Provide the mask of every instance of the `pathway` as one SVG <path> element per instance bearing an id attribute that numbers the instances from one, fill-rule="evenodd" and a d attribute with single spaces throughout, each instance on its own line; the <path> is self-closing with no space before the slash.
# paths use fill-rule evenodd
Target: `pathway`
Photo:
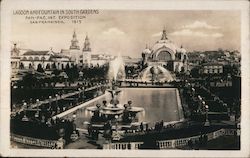
<path id="1" fill-rule="evenodd" d="M 30 104 L 29 107 L 32 108 L 36 108 L 44 104 L 47 104 L 51 102 L 58 101 L 62 99 L 63 99 L 73 96 L 78 95 L 78 94 L 83 92 L 83 91 L 82 89 L 81 91 L 77 91 L 70 93 L 64 94 L 60 96 L 49 99 L 46 99 L 42 101 L 37 102 L 39 103 Z M 105 85 L 97 85 L 99 86 L 95 86 L 88 88 L 87 87 L 84 91 L 85 92 L 99 88 Z M 20 112 L 24 110 L 23 106 L 18 110 L 17 109 L 16 113 Z"/>
<path id="2" fill-rule="evenodd" d="M 97 101 L 105 96 L 105 94 L 102 94 L 102 95 L 90 100 L 86 102 L 84 102 L 84 103 L 74 107 L 59 114 L 52 117 L 53 119 L 57 118 L 61 118 L 73 112 L 86 106 L 96 101 Z"/>

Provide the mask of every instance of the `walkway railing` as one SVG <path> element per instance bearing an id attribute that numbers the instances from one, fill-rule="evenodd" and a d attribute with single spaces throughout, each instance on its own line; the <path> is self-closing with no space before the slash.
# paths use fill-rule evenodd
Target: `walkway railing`
<path id="1" fill-rule="evenodd" d="M 194 136 L 185 138 L 178 139 L 166 140 L 156 141 L 156 143 L 160 150 L 161 149 L 173 149 L 175 148 L 187 146 L 189 141 L 199 141 L 200 137 L 200 135 L 196 135 L 198 136 Z M 107 149 L 124 150 L 129 149 L 135 150 L 140 149 L 140 146 L 144 143 L 142 142 L 119 142 L 115 143 L 109 143 L 103 144 L 103 149 Z M 205 134 L 206 136 L 207 134 L 208 141 L 223 136 L 230 136 L 235 135 L 236 131 L 236 129 L 223 129 L 223 128 L 216 131 Z"/>
<path id="2" fill-rule="evenodd" d="M 64 144 L 61 143 L 61 142 L 54 140 L 48 140 L 35 138 L 24 136 L 19 135 L 15 134 L 11 134 L 11 139 L 12 141 L 24 144 L 36 146 L 40 147 L 51 148 L 63 148 Z"/>
<path id="3" fill-rule="evenodd" d="M 195 136 L 186 138 L 179 139 L 167 140 L 157 141 L 157 144 L 160 149 L 168 149 L 180 147 L 187 146 L 190 140 L 194 142 L 200 138 L 200 135 Z M 229 136 L 235 135 L 236 129 L 221 129 L 210 133 L 204 134 L 207 135 L 208 141 L 214 139 L 215 139 L 222 136 L 226 136 L 231 135 Z"/>
<path id="4" fill-rule="evenodd" d="M 144 143 L 142 142 L 122 142 L 120 143 L 115 143 L 103 144 L 103 149 L 108 149 L 123 150 L 129 150 L 127 149 L 131 150 L 129 149 L 136 150 L 140 148 L 140 146 Z"/>

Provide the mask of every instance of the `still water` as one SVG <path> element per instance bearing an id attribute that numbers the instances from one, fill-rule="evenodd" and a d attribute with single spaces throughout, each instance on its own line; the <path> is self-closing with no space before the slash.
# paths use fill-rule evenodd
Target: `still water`
<path id="1" fill-rule="evenodd" d="M 122 88 L 120 93 L 118 95 L 118 99 L 122 105 L 126 104 L 130 99 L 132 102 L 132 106 L 139 107 L 143 107 L 144 111 L 139 113 L 138 116 L 138 121 L 144 121 L 150 123 L 152 126 L 155 122 L 163 120 L 165 122 L 178 121 L 183 118 L 183 114 L 181 108 L 178 108 L 178 100 L 180 99 L 178 93 L 179 93 L 176 88 Z M 88 110 L 87 112 L 86 107 L 76 111 L 76 121 L 77 127 L 83 128 L 81 127 L 85 126 L 83 125 L 84 121 L 89 121 L 92 114 Z M 97 103 L 102 104 L 102 101 L 105 100 L 108 102 L 111 100 L 111 96 L 107 91 L 104 96 L 100 99 L 91 104 L 87 105 L 90 106 L 95 106 Z M 68 117 L 72 117 L 69 114 Z"/>

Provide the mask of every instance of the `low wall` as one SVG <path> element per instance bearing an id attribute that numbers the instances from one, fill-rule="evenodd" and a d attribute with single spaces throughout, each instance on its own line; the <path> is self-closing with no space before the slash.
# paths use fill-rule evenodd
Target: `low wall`
<path id="1" fill-rule="evenodd" d="M 172 149 L 180 147 L 187 146 L 188 145 L 188 141 L 190 140 L 194 141 L 199 140 L 200 136 L 201 135 L 199 135 L 191 137 L 178 139 L 157 141 L 156 143 L 159 148 L 160 149 Z M 135 150 L 139 149 L 143 142 L 116 142 L 118 143 L 113 143 L 103 144 L 103 149 L 107 149 L 122 150 Z M 230 135 L 235 135 L 236 129 L 222 129 L 212 132 L 206 134 L 208 138 L 208 141 L 214 139 L 215 139 L 221 136 Z"/>
<path id="2" fill-rule="evenodd" d="M 178 112 L 180 120 L 181 121 L 185 120 L 184 119 L 184 115 L 181 101 L 180 94 L 179 90 L 177 88 L 175 89 L 176 95 L 177 104 L 178 108 Z"/>
<path id="3" fill-rule="evenodd" d="M 119 143 L 115 143 L 103 144 L 103 149 L 108 149 L 123 150 L 129 150 L 133 149 L 131 150 L 136 150 L 140 148 L 140 146 L 144 143 L 142 142 L 117 142 Z"/>
<path id="4" fill-rule="evenodd" d="M 49 148 L 53 148 L 62 149 L 64 147 L 64 143 L 60 141 L 52 140 L 48 140 L 35 138 L 29 137 L 13 134 L 11 134 L 11 140 L 15 142 L 24 144 L 36 146 L 40 147 Z"/>
<path id="5" fill-rule="evenodd" d="M 157 145 L 158 145 L 160 149 L 168 149 L 180 147 L 188 145 L 188 141 L 190 140 L 195 141 L 195 140 L 199 140 L 200 136 L 200 135 L 196 136 L 186 138 L 170 140 L 157 141 Z M 236 129 L 222 129 L 209 133 L 206 134 L 208 138 L 208 141 L 214 139 L 215 139 L 221 136 L 235 135 Z"/>

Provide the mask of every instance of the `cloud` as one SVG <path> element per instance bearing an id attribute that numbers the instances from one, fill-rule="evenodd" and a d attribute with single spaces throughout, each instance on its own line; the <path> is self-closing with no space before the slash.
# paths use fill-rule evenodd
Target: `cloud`
<path id="1" fill-rule="evenodd" d="M 170 33 L 170 35 L 177 36 L 188 36 L 203 37 L 209 37 L 218 38 L 223 36 L 223 34 L 219 33 L 209 33 L 198 31 L 193 31 L 189 29 L 184 29 Z"/>
<path id="2" fill-rule="evenodd" d="M 203 21 L 197 21 L 193 22 L 192 24 L 190 24 L 183 26 L 183 28 L 190 29 L 204 28 L 205 29 L 219 29 L 220 27 L 207 24 L 207 22 Z"/>
<path id="3" fill-rule="evenodd" d="M 110 28 L 106 31 L 102 31 L 104 32 L 101 34 L 108 35 L 125 35 L 125 33 L 117 28 L 113 27 L 114 28 Z"/>
<path id="4" fill-rule="evenodd" d="M 212 36 L 218 38 L 223 36 L 223 34 L 219 33 L 213 33 Z"/>

